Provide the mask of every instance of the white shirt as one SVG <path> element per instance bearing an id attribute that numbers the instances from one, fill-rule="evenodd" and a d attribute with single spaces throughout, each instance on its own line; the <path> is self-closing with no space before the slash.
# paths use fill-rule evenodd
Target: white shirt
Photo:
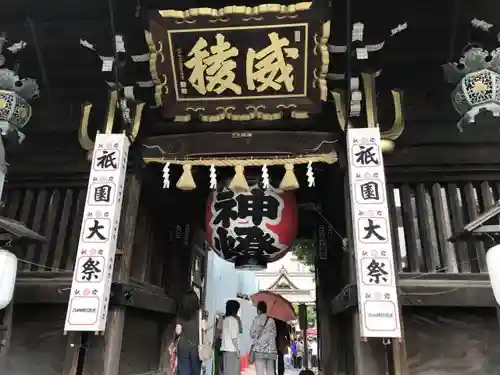
<path id="1" fill-rule="evenodd" d="M 317 342 L 313 342 L 315 341 L 309 343 L 309 348 L 310 346 L 312 355 L 318 355 L 318 346 Z"/>
<path id="2" fill-rule="evenodd" d="M 238 339 L 239 333 L 239 324 L 237 319 L 231 316 L 223 319 L 222 327 L 221 340 L 221 351 L 236 352 L 236 348 L 233 342 L 233 339 Z"/>

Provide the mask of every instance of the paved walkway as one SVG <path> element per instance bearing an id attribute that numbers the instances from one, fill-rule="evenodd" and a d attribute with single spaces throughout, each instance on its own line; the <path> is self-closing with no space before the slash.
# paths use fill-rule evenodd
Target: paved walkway
<path id="1" fill-rule="evenodd" d="M 242 375 L 256 375 L 254 366 L 252 365 L 242 373 Z M 285 375 L 297 375 L 299 374 L 301 370 L 299 369 L 286 369 L 285 371 Z"/>

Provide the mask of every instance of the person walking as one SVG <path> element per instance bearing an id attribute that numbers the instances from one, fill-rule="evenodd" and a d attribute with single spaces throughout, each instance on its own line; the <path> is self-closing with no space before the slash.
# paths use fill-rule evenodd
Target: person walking
<path id="1" fill-rule="evenodd" d="M 277 375 L 284 375 L 285 371 L 284 356 L 287 352 L 290 344 L 290 334 L 288 326 L 286 322 L 275 319 L 275 322 L 277 331 L 276 342 L 278 359 L 277 360 Z"/>
<path id="2" fill-rule="evenodd" d="M 240 375 L 240 351 L 238 338 L 241 331 L 240 329 L 241 325 L 240 321 L 237 315 L 240 308 L 239 302 L 234 300 L 229 300 L 226 304 L 226 311 L 222 322 L 221 343 L 220 349 L 222 353 L 223 363 L 223 375 Z"/>
<path id="3" fill-rule="evenodd" d="M 175 332 L 174 342 L 176 347 L 177 361 L 177 373 L 180 375 L 200 375 L 201 369 L 201 362 L 198 353 L 199 337 L 198 316 L 198 312 L 200 308 L 200 302 L 196 293 L 191 290 L 184 294 L 181 300 Z"/>
<path id="4" fill-rule="evenodd" d="M 292 342 L 291 343 L 292 362 L 292 365 L 294 369 L 296 369 L 298 368 L 297 363 L 297 343 L 296 338 L 293 338 Z"/>
<path id="5" fill-rule="evenodd" d="M 309 344 L 309 345 L 311 349 L 311 368 L 315 368 L 318 367 L 318 346 L 317 339 L 315 338 L 313 338 Z"/>
<path id="6" fill-rule="evenodd" d="M 297 341 L 296 345 L 297 355 L 297 369 L 301 369 L 303 367 L 304 349 L 304 345 L 301 337 Z"/>
<path id="7" fill-rule="evenodd" d="M 221 312 L 216 314 L 215 322 L 214 325 L 215 327 L 213 343 L 214 357 L 213 365 L 215 366 L 213 373 L 213 375 L 223 375 L 223 354 L 221 350 L 222 338 L 222 328 L 223 323 L 224 313 Z"/>
<path id="8" fill-rule="evenodd" d="M 257 311 L 258 315 L 253 320 L 250 330 L 250 336 L 252 340 L 252 350 L 255 362 L 255 367 L 256 375 L 275 375 L 275 362 L 277 358 L 276 335 L 277 337 L 276 325 L 274 319 L 268 317 L 267 312 L 267 307 L 266 303 L 261 301 L 257 305 Z"/>

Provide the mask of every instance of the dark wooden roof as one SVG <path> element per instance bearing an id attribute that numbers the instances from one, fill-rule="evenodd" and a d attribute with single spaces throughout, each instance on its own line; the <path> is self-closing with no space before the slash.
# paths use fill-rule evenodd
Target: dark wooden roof
<path id="1" fill-rule="evenodd" d="M 370 68 L 384 70 L 377 82 L 381 120 L 386 123 L 392 122 L 392 107 L 389 88 L 401 87 L 405 92 L 405 106 L 408 122 L 425 122 L 431 120 L 451 123 L 458 120 L 449 101 L 450 86 L 444 82 L 440 66 L 451 58 L 457 60 L 467 42 L 478 41 L 490 48 L 495 44 L 493 34 L 474 30 L 468 25 L 474 16 L 500 26 L 500 12 L 495 2 L 483 0 L 472 2 L 449 0 L 434 2 L 388 0 L 383 3 L 364 0 L 351 0 L 352 22 L 359 21 L 365 23 L 365 42 L 369 44 L 387 40 L 382 52 L 372 54 L 368 62 L 353 62 L 353 71 Z M 8 67 L 20 62 L 19 75 L 36 78 L 41 86 L 42 98 L 35 103 L 35 117 L 26 129 L 28 134 L 42 129 L 75 130 L 78 126 L 81 103 L 91 100 L 99 111 L 104 109 L 108 87 L 105 80 L 114 81 L 114 73 L 101 73 L 102 62 L 97 54 L 111 57 L 113 49 L 112 35 L 108 2 L 103 0 L 76 0 L 69 3 L 64 0 L 25 0 L 14 1 L 0 0 L 0 31 L 6 31 L 11 42 L 23 40 L 29 44 L 22 52 L 8 58 Z M 207 1 L 113 0 L 116 32 L 124 35 L 128 54 L 139 54 L 147 52 L 143 31 L 146 25 L 145 15 L 150 9 L 208 7 L 218 8 L 236 3 L 228 1 Z M 213 124 L 190 124 L 174 125 L 167 119 L 162 119 L 158 110 L 147 108 L 145 118 L 148 133 L 158 134 L 168 132 L 201 131 L 214 128 Z M 273 122 L 272 127 L 327 130 L 337 129 L 335 114 L 330 104 L 326 104 L 323 115 L 306 122 L 282 123 Z M 330 44 L 345 45 L 346 33 L 345 1 L 332 1 L 331 14 L 332 23 Z M 128 64 L 121 78 L 124 84 L 149 78 L 147 64 Z M 254 127 L 268 128 L 270 123 L 237 124 L 231 123 L 217 123 L 217 130 Z M 342 72 L 346 66 L 346 55 L 331 55 L 331 72 Z M 408 29 L 393 37 L 389 37 L 391 29 L 404 22 L 408 24 Z M 80 45 L 80 38 L 96 45 L 96 53 Z M 331 87 L 344 86 L 345 82 L 331 82 Z M 141 99 L 154 103 L 145 91 Z M 251 6 L 262 2 L 254 1 L 244 3 Z M 279 1 L 284 4 L 291 4 L 297 1 Z"/>

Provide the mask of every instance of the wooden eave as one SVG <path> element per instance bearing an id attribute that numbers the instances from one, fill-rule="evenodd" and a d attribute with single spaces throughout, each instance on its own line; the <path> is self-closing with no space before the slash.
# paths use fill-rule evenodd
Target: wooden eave
<path id="1" fill-rule="evenodd" d="M 25 271 L 19 273 L 17 278 L 14 299 L 16 304 L 28 304 L 46 303 L 67 304 L 70 296 L 72 278 L 73 274 L 70 272 L 45 272 Z M 127 284 L 121 284 L 113 283 L 111 294 L 111 304 L 120 305 L 162 313 L 175 314 L 177 308 L 174 300 L 165 294 L 163 288 L 144 283 L 131 278 Z M 132 293 L 130 298 L 123 297 L 122 292 Z"/>

